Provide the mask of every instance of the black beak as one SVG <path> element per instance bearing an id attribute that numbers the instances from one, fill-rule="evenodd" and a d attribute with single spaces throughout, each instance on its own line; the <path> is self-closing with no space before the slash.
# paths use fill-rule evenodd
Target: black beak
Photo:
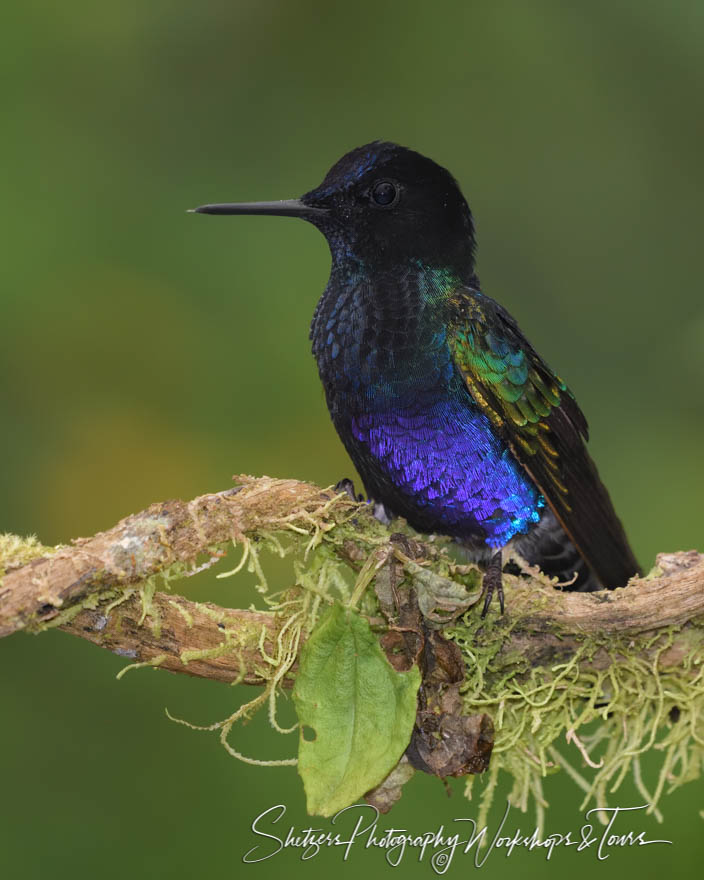
<path id="1" fill-rule="evenodd" d="M 279 201 L 210 204 L 191 209 L 188 212 L 218 215 L 261 215 L 292 216 L 310 220 L 318 216 L 322 216 L 328 213 L 326 209 L 309 206 L 298 199 L 291 199 Z"/>

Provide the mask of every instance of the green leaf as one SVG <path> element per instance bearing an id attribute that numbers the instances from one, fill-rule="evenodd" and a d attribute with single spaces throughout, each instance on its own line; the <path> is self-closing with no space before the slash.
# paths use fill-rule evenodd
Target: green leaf
<path id="1" fill-rule="evenodd" d="M 417 666 L 404 673 L 396 672 L 388 662 L 366 620 L 350 609 L 337 604 L 327 611 L 302 649 L 293 696 L 301 728 L 298 769 L 304 783 L 309 815 L 330 816 L 352 803 L 383 780 L 397 763 L 409 743 L 416 714 L 416 697 L 421 678 Z"/>

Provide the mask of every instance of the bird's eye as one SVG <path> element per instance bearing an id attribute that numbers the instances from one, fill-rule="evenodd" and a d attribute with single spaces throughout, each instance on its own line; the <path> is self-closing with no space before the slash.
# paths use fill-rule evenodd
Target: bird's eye
<path id="1" fill-rule="evenodd" d="M 372 186 L 371 193 L 371 198 L 374 205 L 383 208 L 388 208 L 392 207 L 397 203 L 399 196 L 399 189 L 397 185 L 391 181 L 385 180 L 378 181 Z"/>

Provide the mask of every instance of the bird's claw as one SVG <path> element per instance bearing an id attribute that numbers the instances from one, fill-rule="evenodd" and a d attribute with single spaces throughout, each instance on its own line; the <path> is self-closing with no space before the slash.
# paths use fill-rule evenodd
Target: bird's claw
<path id="1" fill-rule="evenodd" d="M 382 502 L 372 500 L 373 506 L 373 514 L 375 518 L 385 526 L 389 526 L 394 518 L 392 513 L 386 507 Z"/>
<path id="2" fill-rule="evenodd" d="M 353 502 L 363 502 L 364 498 L 362 494 L 356 494 L 354 483 L 350 478 L 344 478 L 335 485 L 334 489 L 336 493 L 340 493 L 345 492 Z"/>
<path id="3" fill-rule="evenodd" d="M 482 591 L 485 597 L 481 617 L 482 619 L 486 617 L 495 591 L 499 599 L 501 613 L 503 616 L 505 604 L 502 578 L 503 568 L 501 551 L 497 551 L 491 558 L 488 564 L 482 580 Z"/>
<path id="4" fill-rule="evenodd" d="M 384 525 L 389 526 L 394 517 L 392 512 L 381 502 L 368 497 L 367 502 L 372 504 L 374 517 Z M 354 482 L 348 478 L 344 478 L 335 485 L 334 490 L 338 493 L 345 492 L 353 502 L 364 502 L 365 498 L 362 494 L 357 494 L 355 489 Z"/>

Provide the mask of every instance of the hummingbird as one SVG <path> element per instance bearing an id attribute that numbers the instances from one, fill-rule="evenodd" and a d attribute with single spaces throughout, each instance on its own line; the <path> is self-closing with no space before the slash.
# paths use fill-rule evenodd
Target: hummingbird
<path id="1" fill-rule="evenodd" d="M 276 215 L 303 218 L 323 232 L 331 252 L 331 276 L 313 314 L 310 336 L 332 421 L 370 497 L 389 516 L 403 516 L 416 531 L 453 536 L 485 570 L 483 617 L 496 590 L 503 613 L 502 573 L 504 562 L 515 554 L 578 591 L 619 588 L 640 570 L 607 491 L 586 448 L 589 426 L 570 389 L 530 344 L 509 312 L 483 292 L 475 269 L 476 238 L 472 214 L 456 180 L 444 167 L 414 151 L 391 142 L 377 141 L 349 151 L 331 167 L 321 184 L 298 199 L 268 202 L 207 204 L 192 211 L 216 215 Z"/>

